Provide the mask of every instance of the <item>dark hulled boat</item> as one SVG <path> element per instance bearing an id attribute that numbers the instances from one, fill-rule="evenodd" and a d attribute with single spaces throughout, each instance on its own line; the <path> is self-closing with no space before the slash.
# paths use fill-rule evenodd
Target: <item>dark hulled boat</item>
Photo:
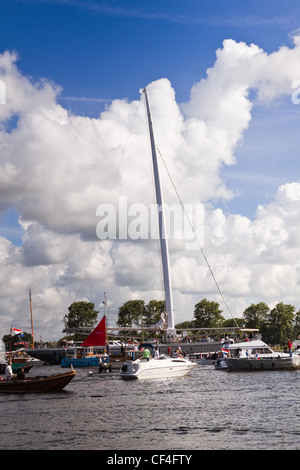
<path id="1" fill-rule="evenodd" d="M 8 393 L 12 393 L 43 392 L 56 392 L 60 391 L 67 386 L 69 382 L 73 379 L 76 374 L 75 370 L 72 370 L 65 373 L 42 377 L 31 377 L 24 380 L 13 379 L 11 380 L 0 380 L 0 393 L 4 392 Z"/>

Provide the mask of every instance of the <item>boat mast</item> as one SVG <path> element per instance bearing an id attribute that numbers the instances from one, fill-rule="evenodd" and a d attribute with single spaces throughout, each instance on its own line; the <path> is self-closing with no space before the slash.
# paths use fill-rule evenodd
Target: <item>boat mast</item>
<path id="1" fill-rule="evenodd" d="M 107 301 L 106 294 L 104 291 L 104 299 L 105 299 L 103 303 L 104 303 L 105 307 L 105 341 L 107 349 L 109 347 L 108 336 L 108 326 L 107 309 Z"/>
<path id="2" fill-rule="evenodd" d="M 167 316 L 167 335 L 172 337 L 176 334 L 174 326 L 173 305 L 171 283 L 169 261 L 168 243 L 167 239 L 165 217 L 162 192 L 159 173 L 156 149 L 150 107 L 146 87 L 143 91 L 145 95 L 148 123 L 150 138 L 155 185 L 156 199 L 158 209 L 159 229 L 159 233 L 161 252 L 165 300 L 165 305 Z"/>
<path id="3" fill-rule="evenodd" d="M 30 304 L 31 320 L 31 347 L 33 350 L 34 346 L 34 338 L 33 321 L 33 317 L 32 306 L 31 291 L 31 287 L 29 287 L 29 300 Z"/>

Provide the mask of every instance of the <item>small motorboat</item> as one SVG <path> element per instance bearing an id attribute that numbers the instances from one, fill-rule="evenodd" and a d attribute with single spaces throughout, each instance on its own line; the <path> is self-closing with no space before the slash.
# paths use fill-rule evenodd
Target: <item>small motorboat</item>
<path id="1" fill-rule="evenodd" d="M 48 376 L 40 376 L 27 378 L 22 380 L 15 378 L 8 380 L 0 380 L 0 392 L 12 393 L 43 392 L 55 392 L 60 391 L 67 386 L 69 382 L 73 379 L 76 374 L 75 370 L 72 370 L 65 373 Z"/>
<path id="2" fill-rule="evenodd" d="M 183 358 L 177 357 L 171 357 L 163 354 L 156 358 L 150 358 L 149 360 L 142 358 L 140 358 L 134 361 L 126 361 L 121 368 L 120 377 L 123 379 L 145 379 L 168 378 L 180 377 L 188 375 L 193 368 L 197 366 L 197 364 Z"/>

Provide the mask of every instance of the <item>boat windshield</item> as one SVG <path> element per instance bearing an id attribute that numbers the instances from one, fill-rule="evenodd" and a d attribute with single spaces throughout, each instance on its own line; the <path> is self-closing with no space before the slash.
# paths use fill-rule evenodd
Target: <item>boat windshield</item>
<path id="1" fill-rule="evenodd" d="M 163 354 L 159 356 L 158 359 L 161 360 L 170 359 L 165 355 Z"/>

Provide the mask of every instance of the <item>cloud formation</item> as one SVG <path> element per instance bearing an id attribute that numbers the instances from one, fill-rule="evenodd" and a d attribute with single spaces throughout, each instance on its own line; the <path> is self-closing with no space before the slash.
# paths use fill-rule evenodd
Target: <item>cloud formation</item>
<path id="1" fill-rule="evenodd" d="M 134 101 L 114 100 L 97 119 L 74 115 L 58 103 L 60 87 L 46 80 L 36 83 L 18 70 L 16 54 L 6 51 L 0 57 L 0 79 L 6 84 L 6 104 L 0 105 L 0 208 L 2 215 L 12 210 L 19 214 L 19 223 L 23 231 L 22 242 L 17 246 L 4 237 L 0 237 L 1 291 L 0 321 L 2 336 L 8 332 L 11 325 L 30 331 L 25 292 L 31 284 L 37 334 L 47 340 L 62 337 L 62 319 L 72 301 L 87 298 L 100 306 L 106 290 L 113 320 L 120 304 L 132 298 L 163 298 L 160 265 L 157 242 L 152 240 L 98 240 L 96 236 L 97 207 L 102 204 L 113 204 L 117 209 L 120 196 L 127 196 L 128 206 L 141 203 L 147 207 L 154 202 L 151 163 L 143 97 Z M 251 121 L 253 106 L 266 106 L 292 92 L 292 82 L 300 78 L 300 36 L 294 35 L 293 45 L 268 54 L 254 44 L 249 45 L 228 39 L 217 52 L 215 64 L 207 70 L 207 76 L 194 85 L 187 103 L 177 103 L 174 89 L 168 79 L 163 78 L 148 85 L 156 138 L 161 153 L 183 202 L 187 204 L 205 204 L 205 235 L 204 250 L 233 314 L 238 317 L 251 302 L 264 301 L 272 305 L 279 301 L 294 303 L 298 309 L 300 243 L 297 226 L 300 216 L 300 180 L 280 186 L 272 201 L 257 208 L 255 218 L 251 220 L 241 214 L 226 214 L 220 209 L 211 209 L 210 201 L 230 200 L 235 195 L 222 179 L 220 171 L 223 166 L 236 164 L 236 151 L 243 143 L 243 137 Z M 218 293 L 200 251 L 185 251 L 179 240 L 170 240 L 171 266 L 174 294 L 175 322 L 191 319 L 195 303 L 205 297 L 219 301 Z M 166 204 L 179 203 L 163 164 L 161 170 Z"/>

